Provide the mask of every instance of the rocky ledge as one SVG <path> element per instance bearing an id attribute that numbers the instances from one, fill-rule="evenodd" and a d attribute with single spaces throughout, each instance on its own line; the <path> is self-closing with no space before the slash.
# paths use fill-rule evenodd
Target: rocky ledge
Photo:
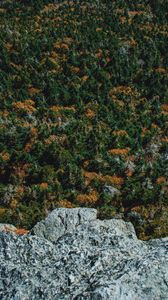
<path id="1" fill-rule="evenodd" d="M 101 220 L 96 218 L 97 213 L 96 209 L 82 208 L 67 209 L 61 208 L 55 210 L 44 220 L 36 224 L 34 228 L 27 234 L 22 235 L 18 235 L 13 231 L 3 231 L 4 226 L 1 226 L 0 239 L 0 299 L 7 300 L 72 300 L 98 300 L 103 299 L 118 300 L 153 300 L 168 299 L 168 238 L 158 239 L 145 242 L 137 239 L 134 229 L 132 224 L 119 219 Z"/>

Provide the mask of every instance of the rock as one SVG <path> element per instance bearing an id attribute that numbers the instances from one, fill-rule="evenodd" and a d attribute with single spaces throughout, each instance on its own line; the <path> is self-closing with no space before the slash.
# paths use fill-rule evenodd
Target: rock
<path id="1" fill-rule="evenodd" d="M 130 221 L 134 223 L 134 222 L 138 224 L 138 225 L 142 225 L 146 223 L 146 222 L 143 218 L 140 213 L 133 211 L 131 211 L 127 213 L 127 217 L 128 217 Z"/>
<path id="2" fill-rule="evenodd" d="M 51 212 L 48 217 L 44 220 L 36 224 L 32 230 L 31 229 L 31 233 L 37 235 L 37 236 L 45 238 L 53 242 L 56 242 L 60 237 L 66 233 L 71 232 L 73 232 L 78 225 L 86 221 L 88 221 L 95 220 L 97 215 L 97 210 L 95 209 L 79 208 L 75 208 L 72 210 L 68 210 L 65 208 L 58 208 Z"/>
<path id="3" fill-rule="evenodd" d="M 142 59 L 138 59 L 137 64 L 141 67 L 143 67 L 145 65 L 145 61 Z"/>
<path id="4" fill-rule="evenodd" d="M 154 188 L 151 180 L 149 177 L 146 177 L 144 180 L 144 182 L 142 184 L 143 187 L 149 190 L 152 190 Z"/>
<path id="5" fill-rule="evenodd" d="M 168 152 L 164 153 L 162 155 L 163 160 L 167 161 L 168 159 Z"/>
<path id="6" fill-rule="evenodd" d="M 113 187 L 114 186 L 105 185 L 104 188 L 104 192 L 108 194 L 112 197 L 116 195 L 120 195 L 121 193 L 118 189 Z"/>
<path id="7" fill-rule="evenodd" d="M 135 171 L 136 166 L 133 162 L 128 160 L 127 162 L 126 160 L 125 167 L 126 168 L 128 169 L 128 171 L 133 172 Z"/>
<path id="8" fill-rule="evenodd" d="M 113 218 L 116 219 L 123 219 L 124 217 L 124 213 L 118 213 L 116 214 L 115 214 Z"/>
<path id="9" fill-rule="evenodd" d="M 1 223 L 0 226 L 0 232 L 3 231 L 11 231 L 12 230 L 13 231 L 17 229 L 16 227 L 10 224 L 5 224 Z"/>
<path id="10" fill-rule="evenodd" d="M 113 219 L 109 220 L 100 220 L 96 219 L 96 209 L 76 208 L 74 209 L 56 209 L 43 221 L 38 223 L 29 234 L 21 236 L 16 235 L 12 233 L 0 232 L 0 259 L 1 263 L 0 274 L 0 299 L 35 300 L 99 300 L 130 300 L 134 299 L 139 300 L 143 299 L 148 300 L 167 299 L 168 291 L 168 238 L 153 240 L 146 242 L 138 240 L 135 233 L 133 225 L 122 220 Z"/>

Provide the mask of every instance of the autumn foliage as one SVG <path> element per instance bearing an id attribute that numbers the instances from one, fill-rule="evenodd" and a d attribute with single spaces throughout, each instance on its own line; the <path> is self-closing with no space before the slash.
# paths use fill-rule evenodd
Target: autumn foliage
<path id="1" fill-rule="evenodd" d="M 25 228 L 29 229 L 56 207 L 74 207 L 83 206 L 96 207 L 101 217 L 109 217 L 119 213 L 125 218 L 127 212 L 135 207 L 140 207 L 146 221 L 138 230 L 148 236 L 155 236 L 159 231 L 159 220 L 163 218 L 162 227 L 166 228 L 168 197 L 167 171 L 168 167 L 168 95 L 167 90 L 168 80 L 167 57 L 168 32 L 167 17 L 167 1 L 108 1 L 51 1 L 47 0 L 29 1 L 11 1 L 0 2 L 0 223 L 13 223 L 18 228 Z M 156 208 L 156 220 L 148 220 L 149 214 L 145 212 L 152 206 Z M 168 229 L 163 229 L 160 234 L 164 236 Z M 165 207 L 160 214 L 158 207 Z M 17 233 L 24 231 L 18 229 Z"/>

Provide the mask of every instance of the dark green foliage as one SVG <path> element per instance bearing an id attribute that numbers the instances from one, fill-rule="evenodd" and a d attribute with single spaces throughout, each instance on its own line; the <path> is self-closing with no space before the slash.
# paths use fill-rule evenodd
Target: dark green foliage
<path id="1" fill-rule="evenodd" d="M 167 134 L 168 118 L 168 90 L 168 56 L 167 52 L 168 36 L 168 26 L 167 22 L 168 12 L 167 1 L 109 1 L 105 0 L 88 3 L 84 1 L 54 1 L 45 0 L 31 1 L 15 1 L 11 0 L 0 3 L 0 182 L 0 204 L 2 208 L 0 212 L 1 221 L 8 222 L 29 228 L 54 208 L 63 205 L 68 207 L 83 205 L 97 207 L 101 217 L 109 217 L 121 212 L 138 207 L 142 210 L 149 205 L 157 206 L 161 202 L 167 212 L 168 196 L 168 138 Z M 107 184 L 121 191 L 119 196 L 111 196 L 103 191 Z M 86 202 L 78 199 L 84 199 L 86 194 Z M 158 226 L 150 225 L 152 229 Z"/>

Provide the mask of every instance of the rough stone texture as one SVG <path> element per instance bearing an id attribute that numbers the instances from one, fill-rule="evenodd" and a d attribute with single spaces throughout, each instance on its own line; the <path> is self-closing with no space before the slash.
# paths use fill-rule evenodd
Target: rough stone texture
<path id="1" fill-rule="evenodd" d="M 0 226 L 0 233 L 1 231 L 12 230 L 16 230 L 17 228 L 11 224 L 9 224 L 1 223 Z"/>
<path id="2" fill-rule="evenodd" d="M 83 223 L 87 221 L 95 220 L 97 215 L 97 211 L 95 209 L 79 208 L 69 209 L 63 208 L 59 208 L 57 209 L 52 211 L 46 219 L 36 224 L 32 230 L 31 229 L 31 233 L 37 235 L 37 236 L 45 238 L 50 241 L 55 242 L 63 235 L 69 232 L 69 233 L 75 231 L 76 227 L 81 223 Z"/>
<path id="3" fill-rule="evenodd" d="M 113 187 L 114 186 L 106 185 L 104 187 L 104 192 L 108 194 L 112 197 L 116 195 L 120 195 L 121 193 L 118 189 Z"/>
<path id="4" fill-rule="evenodd" d="M 29 234 L 21 236 L 11 233 L 0 232 L 0 259 L 1 263 L 0 272 L 0 299 L 7 300 L 89 300 L 153 300 L 168 299 L 168 238 L 152 240 L 148 242 L 144 242 L 137 239 L 134 229 L 131 223 L 126 223 L 122 220 L 112 219 L 103 221 L 96 219 L 96 210 L 78 208 L 80 209 L 59 209 L 55 210 L 43 221 L 38 223 Z"/>
<path id="5" fill-rule="evenodd" d="M 142 225 L 146 223 L 142 216 L 141 215 L 141 214 L 134 211 L 129 212 L 127 213 L 127 217 L 130 219 L 128 220 L 135 223 L 133 224 L 137 223 L 135 224 Z"/>

